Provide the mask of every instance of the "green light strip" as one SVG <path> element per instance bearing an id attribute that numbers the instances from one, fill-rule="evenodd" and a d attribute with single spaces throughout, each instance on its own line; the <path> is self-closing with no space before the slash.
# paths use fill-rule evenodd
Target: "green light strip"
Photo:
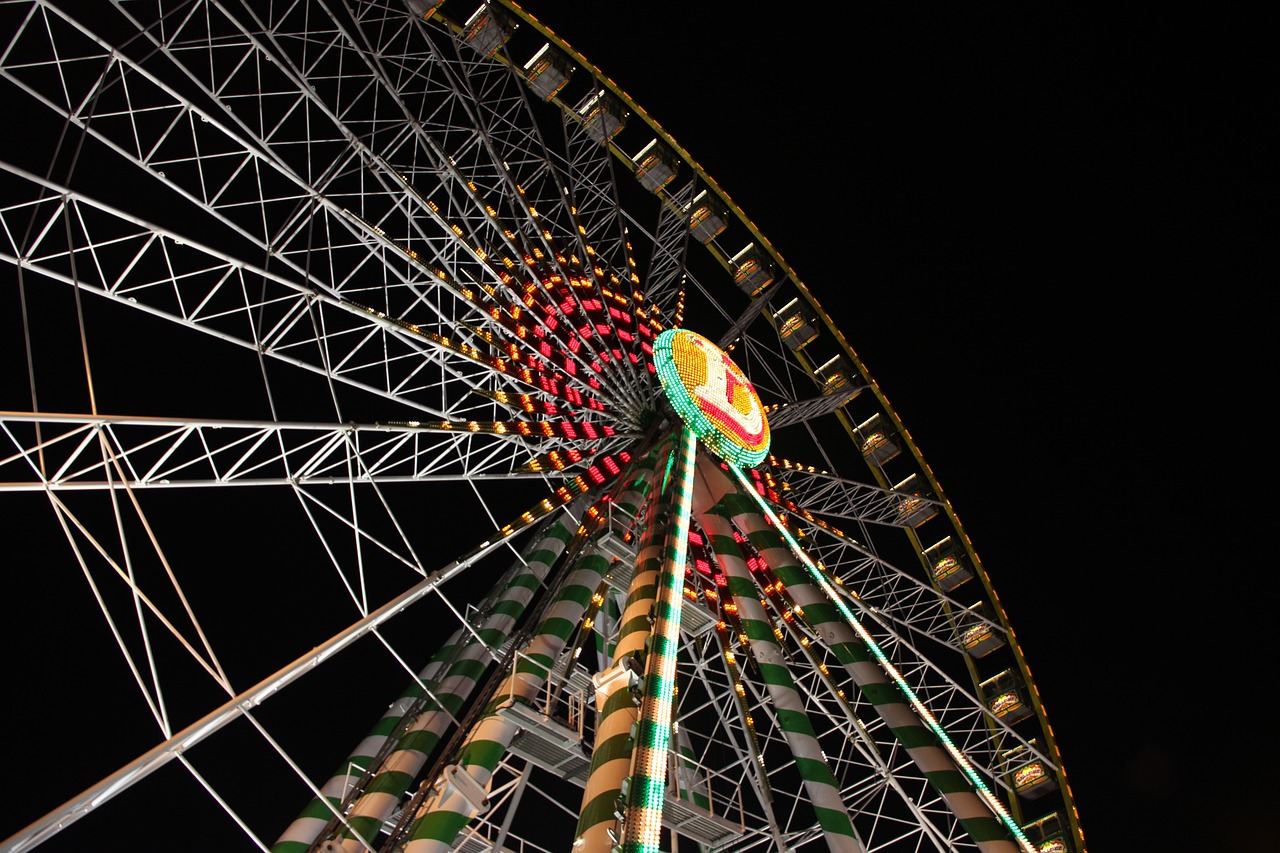
<path id="1" fill-rule="evenodd" d="M 858 635 L 888 675 L 892 678 L 921 718 L 937 736 L 948 753 L 974 785 L 979 795 L 1018 840 L 1027 853 L 1037 852 L 1021 828 L 1012 818 L 981 776 L 902 677 L 883 651 L 844 602 L 839 594 L 796 541 L 773 510 L 755 488 L 754 484 L 733 461 L 726 460 L 729 468 L 742 486 L 742 490 L 751 496 L 762 512 L 772 523 L 811 577 Z"/>
<path id="2" fill-rule="evenodd" d="M 675 678 L 684 580 L 694 485 L 697 438 L 691 429 L 681 426 L 678 436 L 679 445 L 672 504 L 672 516 L 667 532 L 663 565 L 659 577 L 651 646 L 647 656 L 643 695 L 632 768 L 632 781 L 626 807 L 621 850 L 625 853 L 658 853 L 665 797 L 666 777 L 675 699 Z"/>

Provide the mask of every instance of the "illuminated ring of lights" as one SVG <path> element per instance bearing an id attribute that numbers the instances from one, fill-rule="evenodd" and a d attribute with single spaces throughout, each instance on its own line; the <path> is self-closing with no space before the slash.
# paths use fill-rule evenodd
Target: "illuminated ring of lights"
<path id="1" fill-rule="evenodd" d="M 743 467 L 755 466 L 765 459 L 769 452 L 770 432 L 764 410 L 754 387 L 732 360 L 716 344 L 693 332 L 682 329 L 668 329 L 657 337 L 653 346 L 654 365 L 663 390 L 677 413 L 710 450 L 722 458 Z"/>

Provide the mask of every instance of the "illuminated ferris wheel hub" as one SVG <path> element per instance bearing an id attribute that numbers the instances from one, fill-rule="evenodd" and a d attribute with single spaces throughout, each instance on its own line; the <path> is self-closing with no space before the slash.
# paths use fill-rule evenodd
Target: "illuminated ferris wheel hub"
<path id="1" fill-rule="evenodd" d="M 657 337 L 654 347 L 654 362 L 666 399 L 685 423 L 704 444 L 719 456 L 742 466 L 755 466 L 767 457 L 770 443 L 770 431 L 763 407 L 753 385 L 727 354 L 705 337 L 684 329 L 668 329 Z"/>

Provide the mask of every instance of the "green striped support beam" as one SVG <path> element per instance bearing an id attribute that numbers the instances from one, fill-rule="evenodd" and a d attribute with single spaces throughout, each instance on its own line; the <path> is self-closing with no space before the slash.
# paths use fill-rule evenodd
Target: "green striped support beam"
<path id="1" fill-rule="evenodd" d="M 558 516 L 523 555 L 509 581 L 492 602 L 475 634 L 467 634 L 465 644 L 442 676 L 435 692 L 440 704 L 428 709 L 415 720 L 364 793 L 355 804 L 348 819 L 350 829 L 342 843 L 344 853 L 355 853 L 365 848 L 360 839 L 372 842 L 412 785 L 429 756 L 473 693 L 492 660 L 493 651 L 507 641 L 531 600 L 574 535 L 577 523 L 572 512 Z"/>
<path id="2" fill-rule="evenodd" d="M 619 621 L 618 637 L 613 649 L 612 664 L 594 677 L 597 718 L 592 757 L 575 834 L 574 853 L 608 853 L 615 843 L 608 833 L 615 826 L 622 783 L 631 769 L 633 747 L 630 730 L 639 717 L 630 687 L 633 674 L 641 673 L 652 631 L 650 619 L 656 600 L 656 586 L 662 559 L 663 538 L 667 527 L 665 492 L 655 491 L 656 497 L 648 504 L 635 566 Z M 659 467 L 669 469 L 669 450 Z"/>
<path id="3" fill-rule="evenodd" d="M 645 663 L 644 689 L 633 759 L 631 782 L 625 813 L 621 846 L 622 853 L 658 853 L 665 800 L 666 777 L 674 714 L 675 680 L 690 521 L 693 501 L 694 468 L 697 455 L 697 440 L 691 428 L 681 427 L 678 433 L 675 451 L 676 462 L 669 505 L 670 518 L 665 538 L 651 643 Z"/>
<path id="4" fill-rule="evenodd" d="M 411 831 L 406 853 L 452 850 L 454 839 L 485 806 L 483 801 L 468 793 L 468 789 L 486 791 L 496 769 L 518 730 L 518 726 L 499 714 L 498 709 L 514 701 L 533 702 L 545 684 L 559 655 L 585 610 L 595 586 L 609 567 L 608 557 L 596 551 L 584 555 L 549 608 L 536 633 L 520 654 L 513 672 L 496 690 L 483 715 L 473 727 L 451 766 L 446 769 L 455 783 L 429 804 Z"/>
<path id="5" fill-rule="evenodd" d="M 699 469 L 717 503 L 716 513 L 732 520 L 747 536 L 800 607 L 805 618 L 840 661 L 855 683 L 938 793 L 982 853 L 1014 853 L 1019 849 L 1034 853 L 1034 849 L 975 768 L 951 740 L 826 579 L 739 469 L 730 467 L 742 487 L 738 490 L 719 466 L 709 462 Z"/>
<path id="6" fill-rule="evenodd" d="M 304 853 L 311 848 L 334 817 L 351 788 L 355 785 L 389 738 L 401 724 L 404 714 L 408 713 L 424 694 L 420 684 L 430 685 L 444 667 L 462 639 L 463 629 L 458 628 L 418 675 L 418 679 L 392 704 L 369 733 L 320 789 L 325 799 L 313 798 L 294 821 L 289 825 L 271 849 L 272 853 Z"/>
<path id="7" fill-rule="evenodd" d="M 558 589 L 527 646 L 523 649 L 512 672 L 494 694 L 479 721 L 473 727 L 444 776 L 446 782 L 439 796 L 427 803 L 412 828 L 404 853 L 442 853 L 452 849 L 455 838 L 486 805 L 482 801 L 498 765 L 519 729 L 497 711 L 514 701 L 532 703 L 544 686 L 557 660 L 591 603 L 591 598 L 609 567 L 611 559 L 595 546 L 586 548 Z M 651 454 L 638 463 L 627 491 L 620 495 L 615 503 L 629 512 L 637 512 L 654 481 L 657 454 Z"/>
<path id="8" fill-rule="evenodd" d="M 710 537 L 718 562 L 726 577 L 731 595 L 777 716 L 778 724 L 791 751 L 828 847 L 834 853 L 862 853 L 865 849 L 854 829 L 838 783 L 831 771 L 794 682 L 785 656 L 774 635 L 769 618 L 760 602 L 757 585 L 733 536 L 732 525 L 723 517 L 707 514 L 699 516 L 699 523 Z"/>
<path id="9" fill-rule="evenodd" d="M 411 784 L 430 751 L 457 712 L 486 667 L 489 648 L 504 644 L 514 623 L 572 536 L 576 522 L 562 513 L 549 520 L 520 558 L 503 574 L 480 606 L 484 616 L 475 634 L 460 627 L 399 699 L 391 707 L 322 790 L 335 808 L 344 800 L 366 767 L 376 772 L 349 812 L 341 846 L 344 851 L 366 850 Z M 315 843 L 332 818 L 334 809 L 315 799 L 274 845 L 272 853 L 300 853 Z M 379 752 L 401 726 L 405 714 L 423 706 L 424 691 L 420 685 L 429 685 L 434 698 L 444 705 L 444 711 L 429 698 L 426 707 L 399 736 L 399 743 L 378 767 L 372 767 Z M 574 509 L 579 513 L 585 501 L 579 500 Z"/>

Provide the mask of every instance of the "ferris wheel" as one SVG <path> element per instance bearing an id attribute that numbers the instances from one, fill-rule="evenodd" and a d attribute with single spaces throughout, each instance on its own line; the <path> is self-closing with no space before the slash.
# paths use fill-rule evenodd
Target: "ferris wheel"
<path id="1" fill-rule="evenodd" d="M 291 3 L 123 1 L 103 6 L 21 0 L 2 5 L 0 79 L 11 127 L 0 163 L 0 202 L 11 371 L 1 404 L 0 487 L 24 586 L 11 631 L 26 640 L 5 666 L 15 705 L 17 808 L 7 808 L 1 850 L 76 849 L 106 837 L 144 849 L 314 851 L 880 850 L 1086 853 L 1072 794 L 1039 694 L 986 572 L 909 434 L 815 294 L 697 162 L 603 72 L 515 4 L 453 0 L 315 0 Z"/>

